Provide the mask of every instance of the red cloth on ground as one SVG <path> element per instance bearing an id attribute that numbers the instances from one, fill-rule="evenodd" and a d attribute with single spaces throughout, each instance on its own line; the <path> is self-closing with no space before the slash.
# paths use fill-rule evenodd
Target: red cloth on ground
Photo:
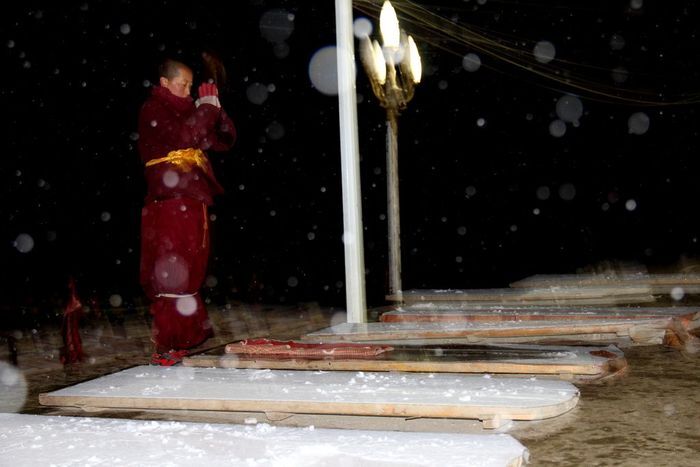
<path id="1" fill-rule="evenodd" d="M 141 283 L 147 295 L 152 301 L 150 310 L 153 317 L 152 337 L 159 352 L 175 349 L 186 349 L 194 347 L 213 335 L 206 308 L 198 292 L 205 278 L 209 249 L 209 237 L 206 204 L 186 197 L 166 200 L 154 201 L 146 205 L 142 211 L 141 242 Z M 165 296 L 161 294 L 181 295 L 179 297 Z"/>

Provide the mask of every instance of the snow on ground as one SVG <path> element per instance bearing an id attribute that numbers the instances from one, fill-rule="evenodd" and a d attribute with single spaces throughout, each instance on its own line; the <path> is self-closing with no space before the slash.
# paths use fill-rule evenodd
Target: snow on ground
<path id="1" fill-rule="evenodd" d="M 226 465 L 303 467 L 338 466 L 437 466 L 518 466 L 527 461 L 528 450 L 511 436 L 503 434 L 481 435 L 350 430 L 274 427 L 266 424 L 250 425 L 232 425 L 161 421 L 153 421 L 9 414 L 0 414 L 0 464 L 22 466 L 86 466 L 109 465 L 132 466 L 156 466 L 204 465 L 211 467 Z"/>

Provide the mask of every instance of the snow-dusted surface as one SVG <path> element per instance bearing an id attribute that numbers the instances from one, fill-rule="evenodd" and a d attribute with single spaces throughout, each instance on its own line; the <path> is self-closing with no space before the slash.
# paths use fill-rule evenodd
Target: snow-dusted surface
<path id="1" fill-rule="evenodd" d="M 662 307 L 639 307 L 593 306 L 568 306 L 564 305 L 554 306 L 520 305 L 465 305 L 460 302 L 453 304 L 449 302 L 428 301 L 402 305 L 394 310 L 382 313 L 382 317 L 421 316 L 434 316 L 438 317 L 447 316 L 492 316 L 494 320 L 499 319 L 504 315 L 541 316 L 548 316 L 587 317 L 594 318 L 598 316 L 609 317 L 621 317 L 634 316 L 638 317 L 657 316 L 676 316 L 700 312 L 700 307 L 692 306 Z"/>
<path id="2" fill-rule="evenodd" d="M 650 288 L 647 284 L 631 285 L 625 287 L 600 285 L 594 285 L 583 288 L 576 285 L 565 285 L 558 284 L 539 287 L 475 289 L 430 289 L 408 290 L 402 292 L 403 298 L 413 300 L 417 297 L 424 298 L 436 297 L 440 299 L 452 298 L 457 299 L 478 299 L 492 297 L 521 297 L 525 298 L 533 296 L 554 296 L 561 299 L 568 297 L 574 298 L 589 297 L 604 297 L 610 295 L 611 289 L 617 295 L 641 294 L 650 293 Z"/>
<path id="3" fill-rule="evenodd" d="M 425 363 L 439 362 L 443 356 L 445 361 L 467 365 L 471 363 L 479 363 L 496 365 L 505 364 L 577 365 L 581 367 L 603 364 L 608 361 L 610 357 L 597 355 L 591 352 L 604 351 L 618 358 L 624 358 L 624 353 L 617 347 L 613 345 L 601 346 L 577 346 L 514 344 L 507 343 L 495 345 L 482 344 L 471 347 L 466 346 L 458 348 L 447 346 L 441 347 L 435 343 L 430 349 L 426 348 L 422 349 L 425 355 L 429 355 L 433 359 Z M 372 362 L 379 361 L 392 361 L 392 355 L 421 348 L 419 346 L 409 347 L 398 340 L 391 345 L 395 345 L 394 351 L 381 355 L 379 359 L 366 360 L 362 359 L 355 360 L 360 364 L 366 361 Z M 186 361 L 188 366 L 206 366 L 188 363 L 200 359 L 209 361 L 213 358 L 209 356 L 191 356 Z M 239 358 L 234 354 L 227 354 L 218 358 L 222 360 Z M 255 358 L 265 361 L 274 358 L 256 354 Z M 228 367 L 236 367 L 233 360 Z M 414 361 L 406 359 L 412 363 L 421 363 L 421 361 Z M 481 356 L 488 353 L 490 357 Z M 433 368 L 428 371 L 439 371 Z"/>
<path id="4" fill-rule="evenodd" d="M 314 332 L 305 335 L 303 340 L 310 340 L 314 341 L 325 338 L 324 342 L 329 342 L 333 338 L 339 339 L 349 337 L 359 341 L 366 336 L 399 335 L 408 340 L 418 334 L 430 333 L 447 337 L 462 335 L 479 332 L 484 333 L 490 332 L 507 331 L 511 334 L 520 330 L 559 331 L 563 329 L 563 324 L 559 321 L 527 321 L 466 322 L 398 322 L 342 323 Z M 671 318 L 639 318 L 637 319 L 594 319 L 582 321 L 571 321 L 566 324 L 566 329 L 569 334 L 575 334 L 578 330 L 587 331 L 593 327 L 608 327 L 612 332 L 614 327 L 624 328 L 641 324 L 662 325 L 668 323 Z"/>
<path id="5" fill-rule="evenodd" d="M 540 409 L 569 403 L 578 397 L 578 390 L 572 384 L 563 381 L 516 378 L 501 378 L 460 374 L 434 373 L 405 373 L 377 372 L 269 370 L 217 368 L 139 366 L 49 393 L 49 396 L 103 398 L 138 398 L 237 401 L 297 402 L 363 404 L 399 404 L 409 406 L 447 406 L 459 408 L 481 406 L 509 409 Z"/>
<path id="6" fill-rule="evenodd" d="M 254 426 L 69 417 L 10 414 L 0 414 L 0 464 L 22 466 L 197 466 L 322 466 L 476 466 L 516 466 L 527 457 L 527 449 L 511 436 L 502 434 L 482 435 L 418 433 L 275 427 L 263 424 Z"/>

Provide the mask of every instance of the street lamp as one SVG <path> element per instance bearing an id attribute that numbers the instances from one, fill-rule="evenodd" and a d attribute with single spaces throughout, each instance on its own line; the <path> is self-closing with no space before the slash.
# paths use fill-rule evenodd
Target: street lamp
<path id="1" fill-rule="evenodd" d="M 397 140 L 399 115 L 413 97 L 416 84 L 420 82 L 422 70 L 420 56 L 413 38 L 401 31 L 396 13 L 390 2 L 385 0 L 380 13 L 380 30 L 383 41 L 381 47 L 376 40 L 372 41 L 367 34 L 362 38 L 360 45 L 361 60 L 368 76 L 374 93 L 387 114 L 387 134 L 386 138 L 387 152 L 387 193 L 389 244 L 389 292 L 402 301 L 399 197 L 398 176 L 398 147 Z"/>

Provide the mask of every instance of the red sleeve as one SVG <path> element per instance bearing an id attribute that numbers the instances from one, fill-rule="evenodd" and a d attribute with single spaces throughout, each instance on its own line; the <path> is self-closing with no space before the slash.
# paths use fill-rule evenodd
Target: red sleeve
<path id="1" fill-rule="evenodd" d="M 219 115 L 216 125 L 216 136 L 210 150 L 217 151 L 225 151 L 231 148 L 235 144 L 237 137 L 237 131 L 234 123 L 222 108 Z"/>
<path id="2" fill-rule="evenodd" d="M 220 144 L 219 140 L 226 142 L 224 136 L 220 137 L 218 132 L 221 110 L 214 106 L 206 104 L 192 110 L 189 114 L 181 115 L 171 111 L 156 101 L 148 101 L 142 108 L 139 118 L 139 144 L 142 160 L 147 161 L 151 159 L 164 156 L 170 151 L 187 148 L 222 150 L 228 149 L 230 145 L 223 144 L 223 149 L 217 149 L 216 145 Z"/>

